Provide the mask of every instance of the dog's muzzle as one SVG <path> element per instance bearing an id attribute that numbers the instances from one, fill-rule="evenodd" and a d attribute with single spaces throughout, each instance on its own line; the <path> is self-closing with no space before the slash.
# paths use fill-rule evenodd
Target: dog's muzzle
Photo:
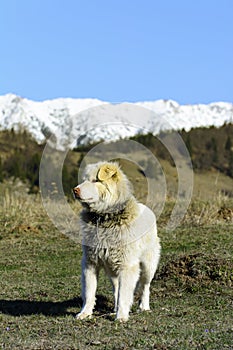
<path id="1" fill-rule="evenodd" d="M 73 192 L 75 197 L 79 199 L 80 199 L 80 193 L 81 195 L 80 187 L 75 187 L 74 189 L 73 187 Z"/>

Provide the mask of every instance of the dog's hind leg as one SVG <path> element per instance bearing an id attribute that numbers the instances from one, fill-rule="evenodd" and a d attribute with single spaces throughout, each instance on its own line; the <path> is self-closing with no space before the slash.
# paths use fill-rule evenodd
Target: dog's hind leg
<path id="1" fill-rule="evenodd" d="M 156 271 L 159 259 L 159 254 L 148 254 L 147 257 L 147 261 L 145 262 L 141 262 L 140 266 L 141 270 L 140 277 L 138 285 L 139 289 L 140 297 L 139 309 L 142 311 L 150 310 L 149 300 L 150 296 L 150 285 Z"/>
<path id="2" fill-rule="evenodd" d="M 150 284 L 154 274 L 154 271 L 152 271 L 145 266 L 144 267 L 141 263 L 140 268 L 141 266 L 141 272 L 139 281 L 137 287 L 139 294 L 140 300 L 139 305 L 139 309 L 142 311 L 150 310 L 149 302 L 150 292 Z"/>
<path id="3" fill-rule="evenodd" d="M 150 294 L 150 283 L 144 283 L 140 285 L 141 289 L 141 293 L 139 307 L 141 311 L 145 311 L 150 310 L 149 300 Z"/>

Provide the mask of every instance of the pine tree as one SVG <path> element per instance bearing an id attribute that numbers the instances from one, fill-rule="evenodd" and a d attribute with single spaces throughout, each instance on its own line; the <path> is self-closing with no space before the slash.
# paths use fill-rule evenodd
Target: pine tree
<path id="1" fill-rule="evenodd" d="M 3 182 L 3 170 L 2 159 L 0 156 L 0 182 Z"/>
<path id="2" fill-rule="evenodd" d="M 228 173 L 229 176 L 232 177 L 233 177 L 233 152 L 230 152 L 229 157 Z"/>
<path id="3" fill-rule="evenodd" d="M 213 154 L 212 159 L 214 163 L 217 163 L 218 161 L 218 148 L 216 140 L 214 137 L 212 137 L 211 142 L 212 147 L 211 147 L 213 151 Z"/>
<path id="4" fill-rule="evenodd" d="M 27 172 L 26 176 L 29 181 L 30 181 L 31 187 L 31 188 L 38 187 L 39 187 L 39 175 L 40 159 L 40 155 L 37 153 L 36 153 L 32 155 L 32 156 L 29 160 L 26 166 L 27 166 Z"/>
<path id="5" fill-rule="evenodd" d="M 190 135 L 188 134 L 186 142 L 186 146 L 190 156 L 192 156 L 192 147 L 191 142 Z"/>
<path id="6" fill-rule="evenodd" d="M 64 164 L 62 171 L 62 178 L 63 190 L 65 194 L 67 194 L 71 193 L 71 190 L 72 186 L 70 182 L 70 177 L 67 166 L 65 165 Z"/>
<path id="7" fill-rule="evenodd" d="M 225 148 L 225 150 L 230 151 L 232 147 L 232 142 L 230 137 L 229 135 L 226 141 Z"/>

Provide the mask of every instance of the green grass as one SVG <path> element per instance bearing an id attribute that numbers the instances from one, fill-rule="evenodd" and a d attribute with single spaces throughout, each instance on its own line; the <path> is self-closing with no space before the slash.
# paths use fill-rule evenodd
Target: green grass
<path id="1" fill-rule="evenodd" d="M 2 194 L 0 214 L 1 227 L 0 240 L 0 349 L 26 349 L 36 350 L 63 349 L 163 349 L 204 349 L 220 350 L 233 349 L 233 264 L 232 221 L 226 221 L 216 214 L 207 219 L 211 215 L 203 214 L 203 207 L 210 213 L 218 213 L 222 203 L 205 204 L 201 202 L 194 203 L 181 226 L 174 231 L 168 233 L 165 228 L 165 220 L 169 211 L 169 205 L 159 221 L 159 233 L 163 248 L 159 269 L 151 287 L 151 312 L 137 313 L 137 296 L 128 322 L 124 324 L 115 321 L 112 314 L 113 298 L 110 284 L 105 275 L 101 274 L 98 287 L 96 308 L 92 319 L 85 321 L 78 321 L 73 317 L 81 308 L 80 264 L 81 256 L 81 247 L 56 230 L 44 211 L 37 197 L 20 195 L 16 198 L 7 191 Z"/>

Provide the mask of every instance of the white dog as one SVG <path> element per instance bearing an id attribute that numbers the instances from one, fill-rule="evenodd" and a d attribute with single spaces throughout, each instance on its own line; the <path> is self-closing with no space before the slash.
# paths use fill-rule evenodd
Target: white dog
<path id="1" fill-rule="evenodd" d="M 116 319 L 127 322 L 133 300 L 134 292 L 137 285 L 140 293 L 140 310 L 149 310 L 149 290 L 151 281 L 154 276 L 160 258 L 160 243 L 157 235 L 156 220 L 152 211 L 144 205 L 137 202 L 132 193 L 128 179 L 116 163 L 101 162 L 87 166 L 85 171 L 84 182 L 73 189 L 75 197 L 80 200 L 83 205 L 83 210 L 81 216 L 81 225 L 83 237 L 82 280 L 82 290 L 83 306 L 81 312 L 75 317 L 82 319 L 91 316 L 94 308 L 98 274 L 101 267 L 103 267 L 111 280 L 114 292 Z"/>

